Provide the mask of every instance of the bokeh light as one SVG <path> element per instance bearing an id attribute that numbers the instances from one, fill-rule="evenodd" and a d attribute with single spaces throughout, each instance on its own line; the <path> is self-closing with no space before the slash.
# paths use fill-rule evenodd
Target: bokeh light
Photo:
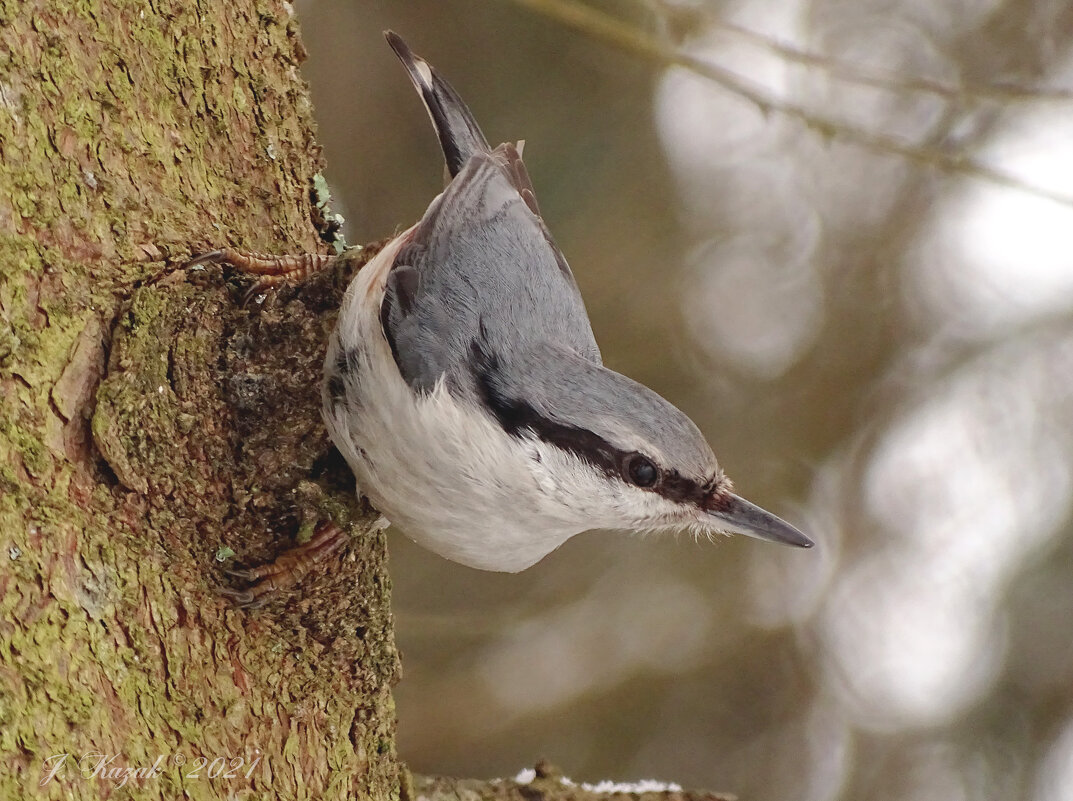
<path id="1" fill-rule="evenodd" d="M 1073 17 L 1062 2 L 775 0 L 593 3 L 650 33 L 654 41 L 729 71 L 771 103 L 769 109 L 697 73 L 625 52 L 510 3 L 305 1 L 297 5 L 311 59 L 307 65 L 333 189 L 349 209 L 351 238 L 372 241 L 414 221 L 441 186 L 439 157 L 419 103 L 378 36 L 393 27 L 450 77 L 493 141 L 523 138 L 542 213 L 574 268 L 608 364 L 653 386 L 695 418 L 743 494 L 808 529 L 819 546 L 803 553 L 750 541 L 583 534 L 522 575 L 500 576 L 459 568 L 391 535 L 392 573 L 405 676 L 397 691 L 400 754 L 418 772 L 511 776 L 541 756 L 553 759 L 576 781 L 659 779 L 735 793 L 752 801 L 1004 801 L 1073 799 L 1073 247 L 1073 204 L 1031 190 L 1073 198 Z M 995 182 L 972 162 L 1010 178 Z"/>

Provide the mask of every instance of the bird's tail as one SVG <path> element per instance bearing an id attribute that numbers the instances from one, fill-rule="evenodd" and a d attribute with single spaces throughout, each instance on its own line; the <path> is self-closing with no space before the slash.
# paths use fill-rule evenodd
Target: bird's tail
<path id="1" fill-rule="evenodd" d="M 407 70 L 414 85 L 421 96 L 438 135 L 450 175 L 454 177 L 473 154 L 490 150 L 488 143 L 468 108 L 454 89 L 424 60 L 413 53 L 401 37 L 391 31 L 384 31 L 385 38 Z"/>

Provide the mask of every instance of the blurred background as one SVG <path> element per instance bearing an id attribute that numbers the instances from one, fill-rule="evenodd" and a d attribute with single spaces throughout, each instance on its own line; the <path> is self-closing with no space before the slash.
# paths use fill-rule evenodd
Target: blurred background
<path id="1" fill-rule="evenodd" d="M 330 183 L 352 244 L 380 239 L 414 222 L 442 185 L 442 163 L 424 111 L 380 32 L 390 26 L 447 75 L 471 106 L 492 142 L 521 139 L 544 215 L 574 269 L 608 365 L 653 387 L 696 419 L 742 494 L 806 529 L 819 546 L 804 552 L 739 538 L 712 543 L 589 532 L 519 576 L 482 573 L 447 562 L 394 535 L 389 544 L 404 678 L 397 690 L 400 753 L 415 771 L 479 777 L 508 776 L 546 756 L 577 781 L 654 778 L 736 793 L 748 801 L 1073 799 L 1073 105 L 1073 6 L 1060 0 L 743 0 L 736 2 L 608 2 L 598 7 L 664 55 L 678 53 L 712 76 L 608 43 L 518 3 L 468 0 L 301 0 L 296 3 Z"/>

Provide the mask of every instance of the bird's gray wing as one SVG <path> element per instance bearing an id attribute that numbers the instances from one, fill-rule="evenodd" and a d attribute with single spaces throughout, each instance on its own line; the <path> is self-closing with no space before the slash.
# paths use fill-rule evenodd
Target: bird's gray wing
<path id="1" fill-rule="evenodd" d="M 534 343 L 546 342 L 560 346 L 598 365 L 600 356 L 577 285 L 567 264 L 537 212 L 532 187 L 516 147 L 507 143 L 493 151 L 473 154 L 441 195 L 433 202 L 407 242 L 400 249 L 389 274 L 380 319 L 401 374 L 414 389 L 427 392 L 444 376 L 450 391 L 472 393 L 473 382 L 470 364 L 475 341 L 509 361 L 511 353 L 529 350 Z"/>

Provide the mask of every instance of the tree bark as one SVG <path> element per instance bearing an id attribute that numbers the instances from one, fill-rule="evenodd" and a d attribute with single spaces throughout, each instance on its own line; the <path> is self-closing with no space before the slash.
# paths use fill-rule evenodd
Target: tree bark
<path id="1" fill-rule="evenodd" d="M 329 250 L 310 102 L 297 68 L 304 54 L 289 4 L 274 0 L 190 3 L 186 0 L 0 0 L 0 726 L 0 798 L 326 798 L 398 796 L 391 687 L 400 670 L 392 634 L 383 536 L 353 494 L 353 480 L 331 449 L 318 414 L 321 360 L 347 270 L 323 275 L 241 309 L 242 280 L 215 268 L 189 273 L 175 269 L 196 252 L 222 246 L 279 253 Z M 235 608 L 218 591 L 230 581 L 219 562 L 252 565 L 270 558 L 329 515 L 351 532 L 347 548 L 318 565 L 300 588 L 252 614 Z"/>

